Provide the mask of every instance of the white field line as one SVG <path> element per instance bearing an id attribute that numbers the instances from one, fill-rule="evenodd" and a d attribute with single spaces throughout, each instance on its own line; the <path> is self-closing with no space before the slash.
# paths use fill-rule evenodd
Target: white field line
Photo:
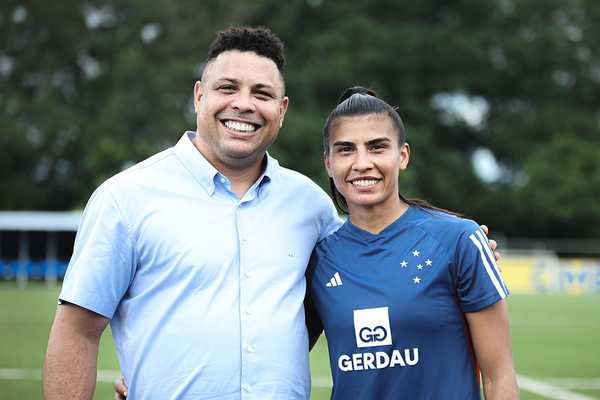
<path id="1" fill-rule="evenodd" d="M 332 386 L 332 381 L 330 377 L 328 376 L 313 376 L 311 379 L 312 386 L 318 388 L 331 388 Z"/>
<path id="2" fill-rule="evenodd" d="M 5 368 L 0 368 L 0 380 L 30 380 L 37 381 L 41 380 L 42 373 L 40 369 L 27 369 Z M 119 371 L 105 370 L 99 370 L 97 374 L 97 382 L 111 383 L 122 376 Z"/>
<path id="3" fill-rule="evenodd" d="M 595 398 L 575 393 L 570 391 L 542 381 L 521 375 L 518 375 L 517 378 L 520 389 L 554 400 L 595 400 Z"/>
<path id="4" fill-rule="evenodd" d="M 529 392 L 533 393 L 552 400 L 598 400 L 595 398 L 575 393 L 560 387 L 564 385 L 572 389 L 596 389 L 600 382 L 600 378 L 583 379 L 575 378 L 556 378 L 552 379 L 552 384 L 525 376 L 518 375 L 518 384 L 520 389 Z M 312 379 L 312 387 L 321 388 L 330 388 L 332 385 L 331 378 L 323 376 L 317 376 Z"/>
<path id="5" fill-rule="evenodd" d="M 517 376 L 520 389 L 539 395 L 552 400 L 598 400 L 595 398 L 575 393 L 563 388 L 567 387 L 571 389 L 596 389 L 600 388 L 600 378 L 580 379 L 582 378 L 552 378 L 548 380 L 549 383 L 521 375 Z M 41 380 L 41 369 L 36 369 L 0 368 L 0 380 L 28 380 L 37 381 Z M 121 376 L 120 371 L 108 370 L 99 370 L 97 376 L 97 382 L 108 383 L 112 383 Z M 318 388 L 329 388 L 333 385 L 329 376 L 316 376 L 312 378 L 312 386 Z"/>
<path id="6" fill-rule="evenodd" d="M 544 381 L 552 385 L 568 389 L 577 389 L 600 390 L 600 378 L 544 378 Z"/>

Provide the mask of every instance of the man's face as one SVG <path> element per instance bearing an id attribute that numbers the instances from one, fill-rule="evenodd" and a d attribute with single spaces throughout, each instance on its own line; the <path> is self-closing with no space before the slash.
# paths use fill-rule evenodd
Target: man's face
<path id="1" fill-rule="evenodd" d="M 279 70 L 274 62 L 253 52 L 225 51 L 207 64 L 201 82 L 196 82 L 194 89 L 194 102 L 197 115 L 197 133 L 196 145 L 207 159 L 219 169 L 241 169 L 253 167 L 262 160 L 265 152 L 276 138 L 288 106 L 288 98 L 284 96 L 284 85 Z"/>

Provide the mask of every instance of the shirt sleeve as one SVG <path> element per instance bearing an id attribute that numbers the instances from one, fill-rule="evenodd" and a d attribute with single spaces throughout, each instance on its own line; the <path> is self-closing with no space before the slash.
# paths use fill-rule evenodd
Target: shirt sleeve
<path id="1" fill-rule="evenodd" d="M 457 247 L 456 261 L 457 271 L 457 292 L 464 312 L 475 312 L 487 307 L 506 297 L 509 293 L 500 273 L 492 251 L 488 245 L 488 238 L 474 222 L 470 221 L 459 236 Z"/>
<path id="2" fill-rule="evenodd" d="M 76 237 L 73 254 L 64 279 L 59 301 L 69 302 L 90 310 L 111 319 L 121 299 L 127 290 L 134 273 L 134 251 L 130 232 L 116 201 L 105 184 L 96 190 L 86 206 Z"/>
<path id="3" fill-rule="evenodd" d="M 335 207 L 329 196 L 324 193 L 325 198 L 323 210 L 321 216 L 321 221 L 320 228 L 319 237 L 318 241 L 320 241 L 334 232 L 341 227 L 344 221 L 340 218 L 336 208 Z"/>

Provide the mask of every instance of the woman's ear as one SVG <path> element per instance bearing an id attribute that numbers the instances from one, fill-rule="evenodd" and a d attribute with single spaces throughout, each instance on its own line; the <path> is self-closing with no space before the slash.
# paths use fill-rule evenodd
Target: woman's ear
<path id="1" fill-rule="evenodd" d="M 410 156 L 410 148 L 409 144 L 406 142 L 401 145 L 400 150 L 400 170 L 405 170 L 407 167 L 409 162 Z"/>
<path id="2" fill-rule="evenodd" d="M 332 172 L 330 168 L 330 164 L 328 155 L 325 153 L 323 153 L 323 159 L 325 167 L 326 170 L 329 177 L 332 178 Z"/>

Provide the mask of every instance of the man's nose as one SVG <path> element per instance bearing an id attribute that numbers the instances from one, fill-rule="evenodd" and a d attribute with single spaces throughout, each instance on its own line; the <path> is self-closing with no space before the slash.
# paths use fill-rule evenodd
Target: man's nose
<path id="1" fill-rule="evenodd" d="M 239 112 L 254 112 L 256 108 L 251 93 L 244 91 L 240 91 L 234 98 L 231 104 L 232 107 Z"/>

